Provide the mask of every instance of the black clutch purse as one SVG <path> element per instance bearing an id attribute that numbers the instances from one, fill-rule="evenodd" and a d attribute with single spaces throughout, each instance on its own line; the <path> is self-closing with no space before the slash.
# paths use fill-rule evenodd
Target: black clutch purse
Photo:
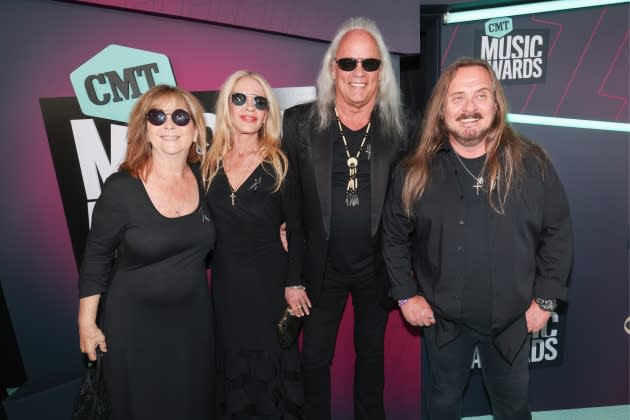
<path id="1" fill-rule="evenodd" d="M 278 323 L 278 336 L 281 348 L 287 348 L 291 347 L 297 338 L 299 334 L 301 327 L 301 318 L 294 315 L 291 309 L 288 306 Z"/>
<path id="2" fill-rule="evenodd" d="M 96 361 L 88 363 L 86 374 L 80 386 L 79 393 L 75 399 L 73 409 L 72 420 L 108 420 L 111 410 L 111 405 L 102 374 L 102 353 L 98 347 L 96 349 Z"/>

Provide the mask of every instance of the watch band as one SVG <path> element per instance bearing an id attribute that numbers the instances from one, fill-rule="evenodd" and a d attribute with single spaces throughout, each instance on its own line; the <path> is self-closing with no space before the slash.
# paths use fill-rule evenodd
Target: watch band
<path id="1" fill-rule="evenodd" d="M 556 299 L 551 299 L 535 298 L 535 301 L 540 308 L 545 311 L 549 312 L 553 312 L 557 308 L 557 304 Z"/>

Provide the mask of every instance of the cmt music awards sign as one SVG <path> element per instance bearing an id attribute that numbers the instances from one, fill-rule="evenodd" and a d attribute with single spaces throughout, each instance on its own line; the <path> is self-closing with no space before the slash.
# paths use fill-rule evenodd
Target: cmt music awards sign
<path id="1" fill-rule="evenodd" d="M 546 75 L 547 59 L 549 45 L 549 29 L 514 29 L 512 18 L 495 18 L 485 23 L 483 31 L 479 30 L 475 31 L 475 55 L 489 62 L 498 78 L 505 84 L 521 84 L 544 83 Z"/>
<path id="2" fill-rule="evenodd" d="M 69 76 L 77 97 L 51 98 L 40 98 L 40 106 L 42 113 L 71 240 L 76 263 L 80 263 L 91 220 L 91 214 L 104 182 L 118 167 L 125 155 L 127 143 L 127 122 L 130 110 L 137 99 L 149 89 L 159 84 L 175 85 L 175 78 L 167 57 L 161 54 L 115 45 L 110 45 L 80 66 Z M 273 89 L 282 110 L 299 103 L 315 99 L 315 87 Z M 218 91 L 194 92 L 206 110 L 213 110 Z M 211 130 L 214 126 L 215 115 L 207 111 L 204 115 L 206 123 Z"/>

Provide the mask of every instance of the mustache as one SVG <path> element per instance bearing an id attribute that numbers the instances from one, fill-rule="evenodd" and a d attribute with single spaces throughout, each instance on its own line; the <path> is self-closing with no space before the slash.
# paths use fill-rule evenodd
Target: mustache
<path id="1" fill-rule="evenodd" d="M 456 120 L 456 121 L 460 121 L 466 119 L 472 119 L 470 118 L 477 119 L 482 119 L 482 115 L 479 113 L 477 112 L 469 114 L 465 113 L 464 113 L 458 116 Z"/>

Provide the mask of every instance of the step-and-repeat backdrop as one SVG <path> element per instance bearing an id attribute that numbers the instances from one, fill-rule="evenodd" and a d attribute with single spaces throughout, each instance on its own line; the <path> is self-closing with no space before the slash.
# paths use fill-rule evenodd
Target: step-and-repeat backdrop
<path id="1" fill-rule="evenodd" d="M 294 20 L 279 19 L 275 5 L 270 5 L 275 14 L 267 19 L 261 2 L 225 2 L 220 10 L 225 22 L 213 23 L 198 1 L 164 2 L 121 2 L 150 12 L 49 0 L 6 0 L 0 3 L 0 23 L 8 36 L 0 38 L 4 67 L 0 83 L 3 100 L 0 178 L 2 240 L 0 244 L 0 278 L 28 379 L 5 404 L 10 419 L 68 419 L 78 378 L 83 374 L 83 358 L 79 350 L 76 322 L 78 302 L 77 265 L 89 225 L 91 211 L 104 180 L 115 170 L 125 150 L 126 119 L 133 100 L 155 83 L 174 83 L 196 94 L 206 106 L 206 120 L 211 127 L 214 123 L 213 108 L 216 92 L 228 75 L 241 68 L 260 72 L 276 90 L 282 108 L 314 98 L 314 84 L 327 43 L 279 34 L 283 24 L 292 29 Z M 419 411 L 419 385 L 420 345 L 416 332 L 407 330 L 397 311 L 392 313 L 387 336 L 386 370 L 388 379 L 385 401 L 391 419 L 412 419 Z M 352 343 L 352 309 L 350 304 L 342 322 L 333 369 L 334 414 L 344 420 L 351 416 L 354 349 Z M 246 23 L 252 13 L 261 14 L 265 32 L 234 27 Z M 351 15 L 336 16 L 327 36 L 332 36 L 337 25 Z M 410 48 L 407 42 L 393 43 L 402 51 L 417 48 L 417 39 Z M 307 7 L 296 21 L 315 19 Z M 418 33 L 417 18 L 419 12 L 414 5 L 413 32 Z M 297 6 L 284 12 L 298 14 Z"/>

